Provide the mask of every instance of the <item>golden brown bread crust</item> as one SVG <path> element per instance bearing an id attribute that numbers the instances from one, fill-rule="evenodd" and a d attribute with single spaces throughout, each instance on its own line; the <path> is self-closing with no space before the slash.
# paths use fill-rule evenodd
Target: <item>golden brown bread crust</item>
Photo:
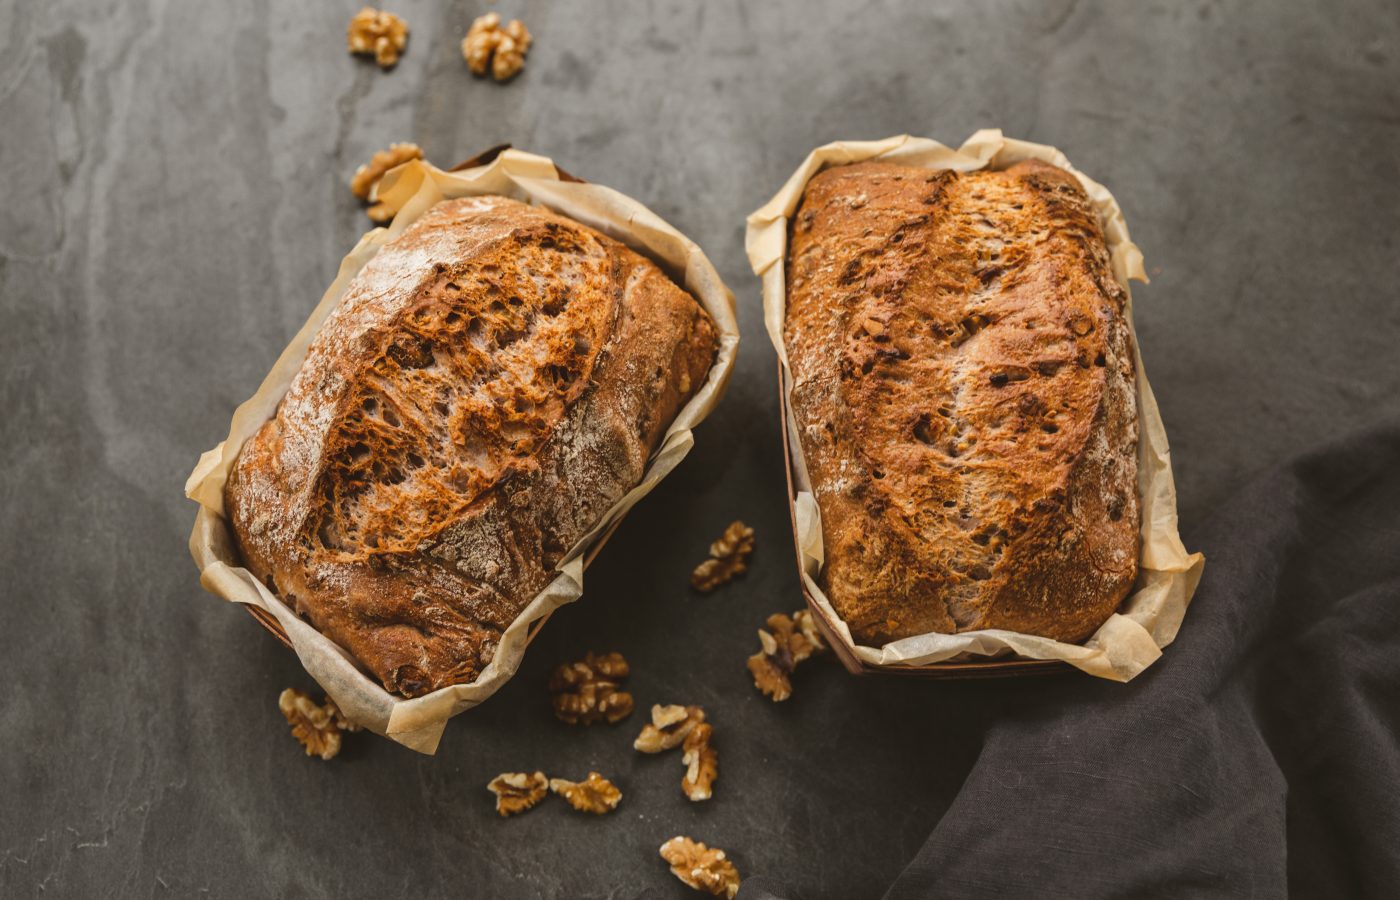
<path id="1" fill-rule="evenodd" d="M 410 696 L 473 679 L 492 658 L 501 633 L 555 576 L 555 566 L 615 502 L 640 481 L 649 456 L 682 406 L 707 377 L 718 347 L 712 321 L 695 300 L 632 250 L 567 218 L 499 196 L 439 202 L 361 270 L 316 336 L 277 413 L 243 446 L 226 487 L 226 509 L 248 568 L 394 691 Z"/>
<path id="2" fill-rule="evenodd" d="M 867 162 L 830 169 L 812 178 L 792 223 L 788 254 L 785 344 L 793 377 L 792 406 L 811 483 L 821 512 L 825 555 L 820 584 L 859 642 L 877 644 L 917 634 L 999 628 L 1075 642 L 1086 638 L 1116 609 L 1135 579 L 1138 558 L 1137 429 L 1133 352 L 1125 315 L 1126 294 L 1114 278 L 1098 219 L 1076 178 L 1044 162 L 1023 162 L 1003 171 L 959 173 Z"/>

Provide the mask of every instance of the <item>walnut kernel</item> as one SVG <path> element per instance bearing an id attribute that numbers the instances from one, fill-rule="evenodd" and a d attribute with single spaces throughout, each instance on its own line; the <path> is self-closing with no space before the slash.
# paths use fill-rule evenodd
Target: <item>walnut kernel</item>
<path id="1" fill-rule="evenodd" d="M 543 772 L 537 771 L 533 773 L 502 773 L 488 783 L 487 787 L 496 797 L 496 810 L 503 817 L 524 812 L 539 803 L 548 793 L 549 783 Z"/>
<path id="2" fill-rule="evenodd" d="M 550 677 L 549 688 L 556 717 L 567 723 L 589 725 L 600 719 L 615 724 L 630 715 L 634 707 L 633 696 L 619 688 L 631 670 L 621 654 L 614 652 L 600 655 L 589 652 L 582 661 L 558 666 Z"/>
<path id="3" fill-rule="evenodd" d="M 728 860 L 723 850 L 707 848 L 705 844 L 683 836 L 677 836 L 664 843 L 659 850 L 661 856 L 670 866 L 673 874 L 691 888 L 717 896 L 723 896 L 732 900 L 737 895 L 741 877 L 732 862 Z"/>
<path id="4" fill-rule="evenodd" d="M 583 782 L 573 782 L 563 779 L 549 779 L 549 789 L 564 798 L 575 810 L 602 815 L 616 808 L 622 796 L 620 790 L 597 772 L 590 772 Z"/>
<path id="5" fill-rule="evenodd" d="M 461 44 L 461 51 L 470 71 L 477 75 L 485 75 L 490 67 L 490 59 L 499 40 L 500 15 L 493 11 L 474 20 Z"/>
<path id="6" fill-rule="evenodd" d="M 634 748 L 642 752 L 657 753 L 671 749 L 681 744 L 694 728 L 705 720 L 704 710 L 697 706 L 663 705 L 652 706 L 652 722 L 647 724 L 634 742 Z"/>
<path id="7" fill-rule="evenodd" d="M 532 36 L 524 24 L 517 18 L 502 27 L 499 13 L 492 12 L 478 18 L 473 22 L 461 44 L 461 52 L 469 68 L 475 75 L 483 76 L 489 71 L 496 81 L 502 82 L 509 80 L 523 68 L 524 58 L 532 43 Z"/>
<path id="8" fill-rule="evenodd" d="M 316 705 L 306 693 L 289 687 L 279 695 L 278 704 L 279 709 L 292 729 L 293 736 L 303 745 L 308 756 L 317 756 L 324 760 L 329 760 L 335 757 L 341 749 L 343 732 L 359 731 L 359 726 L 347 719 L 334 702 L 327 696 L 324 705 Z"/>
<path id="9" fill-rule="evenodd" d="M 703 592 L 709 592 L 746 571 L 748 559 L 753 550 L 755 541 L 753 529 L 737 520 L 728 526 L 723 534 L 710 547 L 710 557 L 695 568 L 691 576 L 691 585 Z"/>
<path id="10" fill-rule="evenodd" d="M 406 142 L 392 143 L 389 148 L 375 153 L 369 163 L 359 167 L 350 180 L 350 190 L 357 199 L 372 203 L 366 211 L 371 220 L 380 225 L 387 224 L 398 211 L 382 201 L 377 201 L 377 187 L 384 175 L 392 169 L 409 161 L 423 158 L 423 151 L 417 144 Z"/>
<path id="11" fill-rule="evenodd" d="M 376 185 L 388 171 L 408 161 L 423 158 L 423 151 L 419 145 L 409 142 L 395 142 L 390 145 L 388 149 L 376 152 L 368 164 L 360 166 L 353 175 L 349 186 L 356 199 L 369 200 Z"/>
<path id="12" fill-rule="evenodd" d="M 682 780 L 682 790 L 691 801 L 709 800 L 712 795 L 712 785 L 717 776 L 717 753 L 711 745 L 713 727 L 707 722 L 699 722 L 684 739 L 683 750 L 683 762 L 688 768 Z"/>
<path id="13" fill-rule="evenodd" d="M 406 45 L 409 30 L 404 20 L 394 14 L 365 7 L 352 18 L 347 31 L 347 42 L 349 53 L 356 55 L 373 55 L 378 65 L 384 69 L 392 68 L 397 62 Z"/>
<path id="14" fill-rule="evenodd" d="M 748 659 L 747 666 L 753 676 L 757 689 L 778 703 L 791 697 L 791 673 L 799 663 L 826 649 L 826 645 L 818 631 L 810 610 L 804 609 L 791 615 L 775 614 L 766 619 L 768 630 L 760 629 L 758 633 L 762 649 Z"/>

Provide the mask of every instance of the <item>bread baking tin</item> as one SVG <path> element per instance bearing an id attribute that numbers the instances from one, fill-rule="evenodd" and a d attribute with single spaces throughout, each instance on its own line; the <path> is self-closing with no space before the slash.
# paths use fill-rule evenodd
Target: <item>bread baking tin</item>
<path id="1" fill-rule="evenodd" d="M 546 158 L 510 150 L 460 172 L 447 172 L 413 161 L 387 174 L 376 197 L 399 211 L 390 229 L 370 231 L 345 261 L 336 281 L 253 398 L 236 411 L 228 440 L 204 456 L 187 484 L 187 493 L 202 506 L 190 544 L 206 588 L 221 596 L 259 609 L 262 619 L 273 618 L 312 675 L 354 721 L 422 752 L 433 752 L 447 718 L 488 698 L 515 672 L 529 638 L 543 616 L 581 595 L 584 565 L 620 518 L 685 456 L 694 439 L 691 429 L 719 402 L 739 341 L 730 294 L 697 246 L 633 200 L 604 187 L 580 182 L 561 172 Z M 495 651 L 470 683 L 451 684 L 410 699 L 394 696 L 353 662 L 347 653 L 297 615 L 242 564 L 226 523 L 223 494 L 238 449 L 274 415 L 318 332 L 342 300 L 347 286 L 367 263 L 441 200 L 498 195 L 552 210 L 623 245 L 658 266 L 661 273 L 700 302 L 718 334 L 718 353 L 699 386 L 663 432 L 659 447 L 647 462 L 640 482 L 610 508 L 600 511 L 594 526 L 560 553 L 551 580 L 501 632 Z"/>
<path id="2" fill-rule="evenodd" d="M 974 674 L 988 669 L 1017 672 L 1049 665 L 1038 661 L 1064 661 L 1099 677 L 1128 680 L 1153 662 L 1175 634 L 1199 575 L 1202 557 L 1185 552 L 1176 533 L 1175 497 L 1165 436 L 1131 331 L 1131 300 L 1127 286 L 1130 278 L 1145 280 L 1140 253 L 1131 241 L 1117 203 L 1102 186 L 1082 175 L 1054 148 L 1006 139 L 997 131 L 982 131 L 955 150 L 933 141 L 904 136 L 875 142 L 839 142 L 814 150 L 775 198 L 749 218 L 748 242 L 750 262 L 763 279 L 766 327 L 778 353 L 795 538 L 804 587 L 812 607 L 827 628 L 848 668 Z M 948 556 L 964 563 L 960 616 L 973 630 L 955 633 L 949 622 L 900 620 L 899 600 L 910 595 L 900 578 L 918 578 L 921 572 L 899 574 L 918 560 L 882 545 L 900 542 L 879 540 L 881 525 L 859 524 L 849 530 L 852 539 L 871 552 L 866 560 L 857 559 L 842 584 L 858 583 L 864 592 L 861 602 L 843 604 L 853 621 L 846 622 L 823 591 L 829 548 L 840 554 L 845 548 L 824 546 L 822 512 L 834 506 L 816 502 L 798 430 L 804 421 L 820 428 L 821 416 L 814 416 L 812 406 L 800 418 L 792 406 L 792 360 L 783 333 L 789 324 L 787 256 L 789 236 L 813 225 L 811 220 L 794 220 L 812 179 L 824 171 L 869 161 L 869 165 L 823 175 L 814 187 L 842 204 L 826 225 L 827 235 L 837 235 L 837 249 L 815 261 L 813 267 L 827 266 L 834 284 L 821 286 L 828 294 L 838 290 L 846 267 L 863 265 L 871 260 L 858 251 L 864 241 L 890 248 L 906 237 L 915 242 L 931 236 L 918 230 L 926 221 L 907 205 L 911 200 L 939 202 L 939 184 L 958 183 L 969 192 L 955 201 L 954 214 L 971 213 L 972 231 L 981 228 L 993 234 L 986 196 L 998 191 L 1046 192 L 1054 202 L 1073 201 L 1063 212 L 1095 217 L 1108 255 L 1071 272 L 1063 264 L 1076 255 L 1040 257 L 1028 270 L 1032 275 L 1083 276 L 1078 296 L 1087 304 L 1084 312 L 1093 311 L 1106 341 L 1086 358 L 1090 376 L 1076 389 L 1086 403 L 1087 415 L 1065 419 L 1069 432 L 1101 432 L 1118 464 L 1106 478 L 1103 472 L 1087 481 L 1104 502 L 1102 520 L 1116 526 L 1133 519 L 1134 507 L 1142 512 L 1138 544 L 1141 566 L 1128 598 L 1084 641 L 1075 640 L 1113 605 L 1128 580 L 1120 572 L 1081 596 L 1051 597 L 1040 612 L 1065 618 L 1064 628 L 1044 628 L 1046 615 L 980 616 L 977 587 L 996 571 L 973 555 L 995 552 L 993 536 L 1008 540 L 997 521 L 970 522 L 968 540 L 985 534 L 986 540 L 952 547 Z M 879 366 L 883 349 L 897 365 L 920 348 L 890 346 L 887 310 L 874 303 L 868 312 L 869 328 L 858 335 L 820 336 L 813 344 L 831 345 L 815 366 L 808 365 L 805 378 L 831 378 L 831 373 L 822 374 L 823 365 Z M 925 430 L 916 449 L 946 455 L 966 452 L 969 439 L 997 439 L 996 427 L 1006 422 L 1018 429 L 1031 421 L 1039 430 L 1056 423 L 1038 406 L 1017 411 L 1016 417 L 991 415 L 961 436 L 955 434 L 957 417 Z M 1120 412 L 1136 406 L 1136 429 L 1140 434 L 1135 497 L 1121 498 L 1133 481 L 1124 479 L 1124 447 L 1131 444 L 1132 423 L 1095 422 L 1095 408 L 1102 413 L 1103 380 L 1094 394 L 1095 370 L 1117 365 L 1118 385 L 1135 385 L 1135 396 L 1110 403 Z M 1013 377 L 997 367 L 1036 342 L 1017 331 L 1004 334 L 978 348 L 987 359 L 955 360 L 961 367 L 987 375 L 987 397 L 998 400 Z M 1002 325 L 1016 323 L 1032 332 L 1043 327 L 1046 316 L 1035 314 L 1033 297 L 1022 296 L 998 311 L 1008 316 Z M 914 409 L 922 398 L 905 398 L 909 402 L 878 411 L 879 424 L 901 429 Z M 881 235 L 878 221 L 865 221 L 861 215 L 882 204 L 891 205 L 899 221 L 889 235 Z M 904 277 L 911 271 L 894 255 L 895 265 L 855 273 L 865 288 L 872 279 Z M 1054 559 L 1023 548 L 1021 579 L 1035 580 L 1037 568 L 1054 567 Z M 941 336 L 954 344 L 969 329 L 966 317 L 943 324 L 931 315 L 929 325 L 946 325 L 958 334 Z M 1006 267 L 995 264 L 995 248 L 976 267 L 995 281 Z M 1010 227 L 1015 228 L 1016 206 L 1043 202 L 1029 195 L 1024 198 L 1011 197 L 1006 204 Z M 839 455 L 815 461 L 826 484 L 842 461 Z M 1121 297 L 1128 334 L 1115 334 L 1111 311 Z M 1127 559 L 1122 531 L 1108 541 L 1118 562 Z M 824 326 L 817 316 L 799 317 L 799 324 L 817 333 Z M 891 598 L 879 597 L 882 579 L 893 572 Z M 962 499 L 939 497 L 954 515 L 961 514 Z M 948 277 L 951 309 L 958 306 L 957 278 Z M 1001 173 L 1020 165 L 1016 173 L 975 175 L 958 181 L 945 173 Z M 910 188 L 897 180 L 915 173 L 922 188 Z M 841 542 L 842 511 L 836 511 L 838 528 L 825 534 Z M 1070 344 L 1051 341 L 1069 353 L 1065 361 L 1079 364 Z M 831 271 L 832 258 L 848 255 L 841 272 Z M 1010 579 L 1000 595 L 1015 597 L 1018 585 Z M 796 281 L 799 292 L 812 273 L 801 272 Z M 1077 590 L 1071 578 L 1061 580 L 1060 589 Z M 1064 531 L 1093 524 L 1082 520 L 1068 524 Z M 895 385 L 912 373 L 892 371 Z M 970 322 L 973 334 L 989 323 L 979 320 Z M 860 415 L 827 409 L 827 417 Z M 910 623 L 928 628 L 924 633 L 910 634 Z M 1073 491 L 1073 477 L 1056 484 Z M 838 473 L 859 478 L 860 472 L 846 468 Z M 1082 220 L 1068 229 L 1072 233 L 1084 231 Z M 899 460 L 880 468 L 898 471 Z M 1064 455 L 1072 465 L 1077 454 L 1071 451 Z M 821 185 L 844 185 L 833 192 Z M 895 323 L 895 334 L 909 323 Z M 840 233 L 844 224 L 850 224 L 849 234 Z M 858 290 L 854 280 L 845 291 Z M 874 479 L 891 474 L 882 470 Z M 871 172 L 882 173 L 871 182 Z M 1054 361 L 1045 353 L 1047 366 Z"/>

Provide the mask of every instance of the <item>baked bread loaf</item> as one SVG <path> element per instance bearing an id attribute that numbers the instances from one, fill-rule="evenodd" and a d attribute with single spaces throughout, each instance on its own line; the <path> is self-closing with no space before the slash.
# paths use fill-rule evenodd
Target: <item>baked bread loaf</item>
<path id="1" fill-rule="evenodd" d="M 226 510 L 248 569 L 395 692 L 413 697 L 450 684 L 470 682 L 490 662 L 503 631 L 556 574 L 555 567 L 606 511 L 641 480 L 648 458 L 685 402 L 704 383 L 717 352 L 716 331 L 706 311 L 653 264 L 621 244 L 565 217 L 506 198 L 489 196 L 439 202 L 367 263 L 318 332 L 277 413 L 242 447 L 225 489 Z"/>
<path id="2" fill-rule="evenodd" d="M 1117 607 L 1134 583 L 1138 559 L 1137 430 L 1134 358 L 1125 313 L 1126 293 L 1114 278 L 1097 215 L 1075 177 L 1044 162 L 1022 162 L 1005 170 L 958 173 L 871 162 L 828 169 L 811 180 L 790 228 L 784 338 L 792 376 L 791 404 L 810 481 L 822 516 L 825 561 L 819 584 L 859 642 L 876 645 L 917 634 L 1003 628 L 1072 642 L 1087 638 Z"/>

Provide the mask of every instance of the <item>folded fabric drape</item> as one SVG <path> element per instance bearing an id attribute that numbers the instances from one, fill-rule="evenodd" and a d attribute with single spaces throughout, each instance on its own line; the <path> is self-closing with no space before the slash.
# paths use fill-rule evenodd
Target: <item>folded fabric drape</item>
<path id="1" fill-rule="evenodd" d="M 968 718 L 962 739 L 977 758 L 954 802 L 930 828 L 928 839 L 892 885 L 870 885 L 870 897 L 1168 897 L 1201 896 L 1400 897 L 1400 425 L 1397 419 L 1314 450 L 1258 478 L 1185 537 L 1211 560 L 1177 641 L 1159 665 L 1125 686 L 1062 677 L 1032 691 L 1007 683 L 995 717 Z M 739 893 L 740 900 L 791 900 L 779 873 L 754 873 Z M 833 845 L 812 852 L 841 853 Z"/>

